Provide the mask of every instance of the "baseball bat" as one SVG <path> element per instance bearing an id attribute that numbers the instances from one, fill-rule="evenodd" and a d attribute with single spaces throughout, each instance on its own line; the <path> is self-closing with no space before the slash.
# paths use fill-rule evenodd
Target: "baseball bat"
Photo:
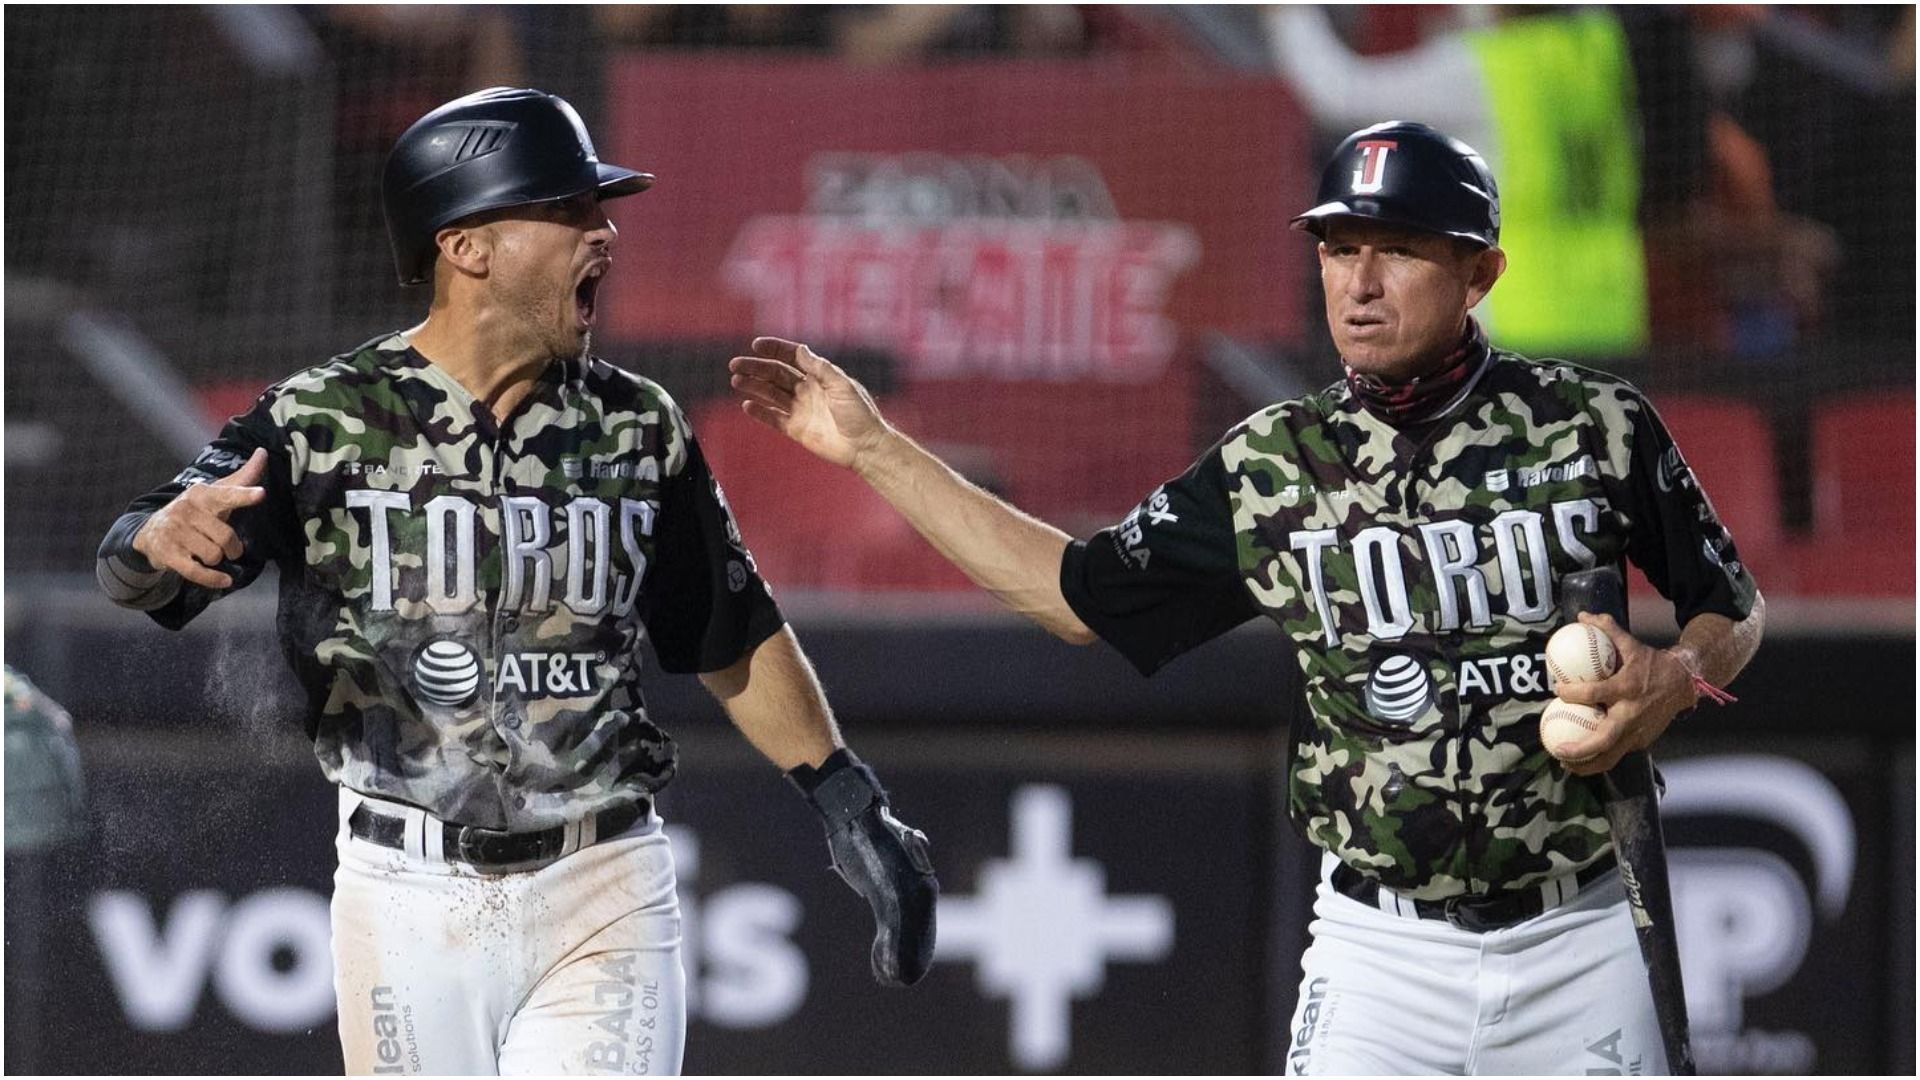
<path id="1" fill-rule="evenodd" d="M 1652 994 L 1670 1073 L 1679 1076 L 1696 1075 L 1672 908 L 1670 879 L 1659 815 L 1657 783 L 1651 756 L 1645 750 L 1630 752 L 1602 777 L 1604 805 Z M 1560 610 L 1565 621 L 1574 622 L 1579 612 L 1610 615 L 1625 630 L 1628 626 L 1624 583 L 1618 568 L 1603 567 L 1569 574 L 1562 579 Z"/>

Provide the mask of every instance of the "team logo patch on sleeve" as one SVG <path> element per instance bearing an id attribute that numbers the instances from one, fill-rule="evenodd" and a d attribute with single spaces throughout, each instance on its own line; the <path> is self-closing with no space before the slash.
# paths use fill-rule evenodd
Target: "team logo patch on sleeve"
<path id="1" fill-rule="evenodd" d="M 1158 489 L 1121 521 L 1112 534 L 1113 544 L 1120 557 L 1137 569 L 1147 569 L 1152 553 L 1146 543 L 1149 526 L 1178 523 L 1179 519 L 1163 486 Z"/>

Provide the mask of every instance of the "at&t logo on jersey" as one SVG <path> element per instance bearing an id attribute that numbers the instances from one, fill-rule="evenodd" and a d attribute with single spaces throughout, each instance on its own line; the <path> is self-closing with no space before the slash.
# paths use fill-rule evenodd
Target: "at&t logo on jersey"
<path id="1" fill-rule="evenodd" d="M 477 655 L 465 644 L 449 638 L 438 638 L 423 645 L 415 654 L 412 667 L 416 694 L 425 701 L 444 706 L 457 707 L 469 703 L 477 693 L 481 678 L 481 668 Z"/>
<path id="2" fill-rule="evenodd" d="M 606 659 L 602 653 L 559 653 L 522 652 L 502 654 L 495 682 L 496 693 L 511 692 L 525 701 L 551 697 L 571 697 L 592 694 L 595 689 L 594 667 Z"/>
<path id="3" fill-rule="evenodd" d="M 491 685 L 494 694 L 509 694 L 521 700 L 590 696 L 597 691 L 596 667 L 606 661 L 603 653 L 523 652 L 501 653 Z M 415 694 L 422 701 L 455 709 L 474 702 L 482 683 L 482 663 L 473 648 L 457 640 L 441 636 L 420 647 L 414 655 L 411 671 Z"/>
<path id="4" fill-rule="evenodd" d="M 1488 700 L 1506 700 L 1512 698 L 1544 698 L 1552 694 L 1544 653 L 1534 652 L 1485 657 L 1460 662 L 1457 674 L 1458 694 L 1463 701 Z"/>
<path id="5" fill-rule="evenodd" d="M 1381 722 L 1401 727 L 1409 726 L 1433 705 L 1434 689 L 1431 677 L 1415 657 L 1403 653 L 1390 656 L 1374 668 L 1368 679 L 1365 691 L 1365 702 L 1370 715 Z"/>

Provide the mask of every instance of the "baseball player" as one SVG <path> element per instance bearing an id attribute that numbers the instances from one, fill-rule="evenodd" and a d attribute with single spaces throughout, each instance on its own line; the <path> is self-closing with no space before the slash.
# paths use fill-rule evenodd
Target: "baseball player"
<path id="1" fill-rule="evenodd" d="M 273 563 L 279 568 L 281 645 L 311 700 L 306 724 L 325 775 L 339 786 L 338 868 L 331 910 L 340 1031 L 348 1073 L 677 1073 L 682 1060 L 686 1014 L 674 865 L 653 797 L 675 773 L 675 743 L 645 710 L 638 683 L 645 643 L 668 672 L 697 673 L 747 739 L 787 774 L 825 820 L 835 869 L 871 903 L 878 925 L 871 964 L 882 983 L 914 983 L 931 963 L 936 887 L 924 835 L 897 822 L 873 773 L 843 745 L 808 662 L 761 580 L 683 413 L 659 386 L 590 354 L 599 288 L 614 264 L 616 234 L 601 203 L 647 189 L 654 177 L 599 161 L 584 125 L 565 100 L 531 89 L 490 89 L 432 110 L 399 137 L 382 178 L 385 211 L 401 283 L 432 283 L 432 306 L 420 326 L 383 336 L 272 386 L 172 482 L 135 501 L 101 544 L 98 577 L 111 597 L 175 629 Z"/>
<path id="2" fill-rule="evenodd" d="M 1763 607 L 1753 580 L 1654 410 L 1632 385 L 1600 372 L 1493 348 L 1469 315 L 1504 270 L 1495 182 L 1472 149 L 1421 124 L 1392 123 L 1357 131 L 1336 150 L 1313 206 L 1292 223 L 1316 235 L 1328 325 L 1345 370 L 1326 390 L 1256 412 L 1115 526 L 1079 542 L 974 487 L 884 421 L 863 388 L 801 344 L 761 337 L 731 368 L 745 411 L 864 478 L 982 587 L 1069 642 L 1108 641 L 1146 674 L 1254 616 L 1277 622 L 1303 675 L 1309 718 L 1288 762 L 1291 816 L 1326 853 L 1287 1064 L 1293 1073 L 1660 1072 L 1665 1066 L 1653 1003 L 1603 811 L 1598 774 L 1654 740 L 1712 684 L 1729 682 L 1758 647 Z M 1674 602 L 1684 631 L 1671 649 L 1652 649 L 1601 617 L 1623 660 L 1613 678 L 1560 690 L 1567 700 L 1605 707 L 1602 752 L 1572 768 L 1542 750 L 1537 725 L 1551 690 L 1543 659 L 1561 576 L 1631 560 Z"/>

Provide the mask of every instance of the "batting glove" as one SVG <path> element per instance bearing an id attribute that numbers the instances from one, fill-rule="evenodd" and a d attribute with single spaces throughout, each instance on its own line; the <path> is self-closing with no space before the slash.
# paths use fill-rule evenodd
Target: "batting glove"
<path id="1" fill-rule="evenodd" d="M 870 958 L 875 979 L 885 986 L 909 986 L 922 979 L 930 967 L 935 950 L 935 914 L 938 892 L 926 835 L 894 818 L 885 793 L 871 769 L 843 747 L 816 768 L 802 764 L 786 774 L 825 822 L 833 869 L 870 904 L 877 927 Z"/>

